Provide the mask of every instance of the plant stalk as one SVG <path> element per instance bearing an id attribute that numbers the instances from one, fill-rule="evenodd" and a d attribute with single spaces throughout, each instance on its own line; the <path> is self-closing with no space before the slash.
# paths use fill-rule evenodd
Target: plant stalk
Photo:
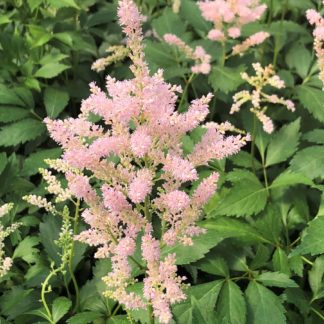
<path id="1" fill-rule="evenodd" d="M 71 249 L 70 253 L 69 262 L 68 266 L 71 277 L 75 291 L 75 305 L 73 309 L 73 313 L 77 312 L 79 308 L 80 303 L 79 290 L 78 284 L 73 271 L 73 260 L 75 244 L 75 241 L 73 240 Z M 74 237 L 77 233 L 78 227 L 78 223 L 80 208 L 80 200 L 78 200 L 76 204 L 74 219 L 73 232 Z"/>

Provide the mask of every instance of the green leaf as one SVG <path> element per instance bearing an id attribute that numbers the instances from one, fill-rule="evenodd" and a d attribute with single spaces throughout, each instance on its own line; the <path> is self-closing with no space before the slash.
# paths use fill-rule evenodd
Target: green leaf
<path id="1" fill-rule="evenodd" d="M 8 15 L 0 14 L 0 25 L 7 24 L 11 22 L 10 16 Z"/>
<path id="2" fill-rule="evenodd" d="M 289 124 L 284 126 L 277 132 L 273 136 L 270 142 L 267 150 L 266 159 L 266 167 L 285 161 L 294 154 L 297 148 L 299 142 L 300 134 L 299 132 L 300 128 L 300 117 L 293 122 Z"/>
<path id="3" fill-rule="evenodd" d="M 0 84 L 0 104 L 3 105 L 9 105 L 20 106 L 25 107 L 25 103 L 16 92 L 12 89 L 10 89 L 5 86 Z"/>
<path id="4" fill-rule="evenodd" d="M 231 172 L 228 176 L 229 180 L 233 182 L 233 186 L 226 195 L 222 198 L 211 208 L 210 217 L 214 215 L 241 216 L 248 216 L 259 213 L 265 207 L 267 200 L 267 193 L 264 187 L 256 176 L 252 172 L 245 170 Z"/>
<path id="5" fill-rule="evenodd" d="M 36 262 L 35 264 L 30 265 L 24 277 L 25 278 L 25 282 L 27 287 L 34 287 L 39 286 L 39 282 L 44 282 L 47 276 L 50 272 L 50 270 L 46 265 L 45 267 L 44 261 L 39 258 Z"/>
<path id="6" fill-rule="evenodd" d="M 287 255 L 285 251 L 279 247 L 278 247 L 274 253 L 272 259 L 273 267 L 276 272 L 280 272 L 285 274 L 289 276 L 289 278 L 291 274 L 289 264 L 289 260 Z"/>
<path id="7" fill-rule="evenodd" d="M 0 122 L 5 123 L 7 123 L 19 120 L 24 118 L 28 116 L 30 113 L 29 111 L 23 108 L 12 106 L 0 106 Z"/>
<path id="8" fill-rule="evenodd" d="M 181 16 L 193 26 L 196 30 L 196 31 L 200 31 L 206 33 L 210 30 L 210 26 L 206 20 L 202 17 L 200 9 L 199 9 L 197 4 L 193 1 L 189 0 L 181 0 L 180 13 Z"/>
<path id="9" fill-rule="evenodd" d="M 6 153 L 2 152 L 0 154 L 0 173 L 1 175 L 4 170 L 8 162 L 8 159 Z"/>
<path id="10" fill-rule="evenodd" d="M 290 256 L 289 260 L 289 265 L 291 270 L 300 277 L 303 277 L 303 271 L 304 267 L 302 258 L 300 258 L 302 257 L 297 255 L 295 256 Z"/>
<path id="11" fill-rule="evenodd" d="M 67 322 L 69 324 L 85 324 L 92 323 L 97 319 L 101 318 L 103 315 L 102 313 L 93 311 L 89 311 L 91 312 L 85 312 L 79 313 L 68 319 Z"/>
<path id="12" fill-rule="evenodd" d="M 59 62 L 64 59 L 70 56 L 67 55 L 59 52 L 52 52 L 47 54 L 46 54 L 41 58 L 39 62 L 41 65 L 45 65 L 50 63 L 53 62 Z"/>
<path id="13" fill-rule="evenodd" d="M 296 173 L 300 173 L 312 179 L 319 177 L 324 179 L 324 146 L 311 146 L 297 152 L 297 153 L 294 157 L 290 163 L 290 167 L 292 171 Z"/>
<path id="14" fill-rule="evenodd" d="M 118 315 L 116 316 L 110 317 L 106 323 L 107 324 L 129 324 L 129 319 L 127 315 Z"/>
<path id="15" fill-rule="evenodd" d="M 299 43 L 295 43 L 288 51 L 288 52 L 285 57 L 286 62 L 288 66 L 291 70 L 295 69 L 298 75 L 303 79 L 307 76 L 312 62 L 312 56 L 309 50 L 308 51 L 304 45 L 304 44 Z"/>
<path id="16" fill-rule="evenodd" d="M 53 63 L 55 62 L 51 63 L 48 63 L 43 66 L 38 70 L 36 71 L 34 76 L 37 77 L 48 78 L 52 78 L 58 75 L 65 70 L 71 67 L 69 66 L 64 64 L 58 63 Z"/>
<path id="17" fill-rule="evenodd" d="M 309 309 L 310 307 L 309 302 L 306 297 L 304 291 L 298 288 L 287 288 L 284 293 L 286 298 L 287 298 L 287 302 L 292 304 L 296 306 L 300 311 L 303 315 L 307 315 L 309 313 Z"/>
<path id="18" fill-rule="evenodd" d="M 73 46 L 73 40 L 72 35 L 68 32 L 60 32 L 62 33 L 57 33 L 53 36 L 57 39 L 63 43 L 71 47 Z"/>
<path id="19" fill-rule="evenodd" d="M 220 291 L 223 284 L 223 280 L 216 280 L 208 283 L 192 286 L 185 291 L 187 298 L 183 303 L 177 304 L 172 307 L 174 316 L 177 324 L 184 324 L 193 323 L 193 317 L 194 307 L 198 307 L 201 313 L 203 313 L 205 319 L 209 319 L 213 314 L 214 308 Z"/>
<path id="20" fill-rule="evenodd" d="M 267 239 L 254 228 L 246 222 L 237 219 L 227 218 L 219 218 L 215 219 L 209 219 L 201 223 L 200 225 L 209 230 L 207 231 L 216 237 L 222 237 L 223 239 L 227 238 L 234 237 L 248 243 L 270 243 Z"/>
<path id="21" fill-rule="evenodd" d="M 32 90 L 36 90 L 38 92 L 42 91 L 41 90 L 39 81 L 37 79 L 29 77 L 27 77 L 24 82 L 24 85 L 28 88 Z"/>
<path id="22" fill-rule="evenodd" d="M 14 90 L 15 94 L 22 100 L 23 104 L 23 106 L 30 109 L 34 108 L 35 104 L 32 92 L 24 87 L 15 87 Z"/>
<path id="23" fill-rule="evenodd" d="M 275 21 L 271 23 L 269 31 L 272 36 L 273 34 L 275 41 L 275 51 L 279 52 L 282 47 L 286 44 L 289 33 L 301 34 L 302 35 L 308 36 L 307 32 L 303 26 L 292 21 L 282 20 L 280 21 Z M 280 5 L 281 7 L 281 3 L 279 1 Z"/>
<path id="24" fill-rule="evenodd" d="M 0 146 L 11 146 L 15 145 L 22 144 L 28 141 L 33 140 L 44 133 L 46 129 L 45 125 L 39 121 L 34 119 L 28 118 L 6 126 L 3 126 L 0 131 Z"/>
<path id="25" fill-rule="evenodd" d="M 75 0 L 48 0 L 50 6 L 51 6 L 57 9 L 64 8 L 64 7 L 71 8 L 80 9 L 80 8 L 77 4 Z"/>
<path id="26" fill-rule="evenodd" d="M 251 154 L 245 151 L 240 151 L 239 153 L 234 155 L 228 158 L 236 165 L 244 168 L 248 168 L 252 169 L 252 163 Z M 255 158 L 254 159 L 254 166 L 256 170 L 257 170 L 263 167 L 262 166 L 260 162 Z"/>
<path id="27" fill-rule="evenodd" d="M 299 255 L 308 254 L 315 255 L 324 253 L 324 215 L 317 216 L 317 217 L 308 223 L 308 227 L 304 230 L 304 234 L 302 237 L 302 241 L 300 245 L 292 251 L 291 255 Z"/>
<path id="28" fill-rule="evenodd" d="M 217 305 L 216 311 L 218 320 L 219 318 L 219 323 L 242 324 L 246 324 L 246 303 L 240 288 L 233 281 L 229 280 L 224 283 L 221 291 Z"/>
<path id="29" fill-rule="evenodd" d="M 104 8 L 99 11 L 93 13 L 88 15 L 88 18 L 86 23 L 86 27 L 90 28 L 91 27 L 97 26 L 102 24 L 106 24 L 112 21 L 113 21 L 116 16 L 116 5 L 111 3 L 106 3 Z"/>
<path id="30" fill-rule="evenodd" d="M 281 287 L 285 288 L 290 287 L 298 287 L 298 286 L 294 281 L 289 278 L 289 276 L 283 273 L 277 272 L 264 272 L 256 277 L 256 280 L 262 283 L 263 285 L 273 287 L 271 286 L 277 287 Z"/>
<path id="31" fill-rule="evenodd" d="M 50 319 L 51 320 L 47 314 L 45 309 L 44 308 L 40 308 L 40 309 L 33 310 L 26 313 L 26 314 L 31 315 L 35 315 L 43 318 L 49 321 L 50 323 Z"/>
<path id="32" fill-rule="evenodd" d="M 324 254 L 316 259 L 312 268 L 309 272 L 309 283 L 313 293 L 313 297 L 312 300 L 314 300 L 319 299 L 324 297 L 324 283 L 323 279 L 324 271 Z"/>
<path id="33" fill-rule="evenodd" d="M 251 281 L 245 293 L 247 301 L 248 313 L 248 317 L 247 324 L 254 324 L 258 323 L 267 324 L 285 324 L 286 320 L 284 314 L 285 310 L 283 306 L 279 297 L 275 295 L 272 291 L 259 284 L 255 281 Z"/>
<path id="34" fill-rule="evenodd" d="M 297 94 L 300 101 L 305 108 L 317 119 L 322 122 L 324 122 L 324 93 L 323 91 L 309 86 L 303 85 L 298 87 L 297 88 Z"/>
<path id="35" fill-rule="evenodd" d="M 163 36 L 164 34 L 171 33 L 172 33 L 182 37 L 185 32 L 185 28 L 186 29 L 184 24 L 178 15 L 172 12 L 171 8 L 166 8 L 159 17 L 153 20 L 152 22 L 152 26 L 159 36 Z"/>
<path id="36" fill-rule="evenodd" d="M 310 131 L 303 135 L 302 139 L 307 141 L 310 142 L 318 144 L 324 144 L 324 129 L 317 129 Z"/>
<path id="37" fill-rule="evenodd" d="M 36 261 L 39 253 L 39 249 L 35 248 L 39 243 L 40 241 L 39 237 L 35 236 L 26 236 L 26 238 L 22 241 L 19 244 L 15 250 L 13 256 L 13 258 L 21 258 L 25 261 L 29 263 L 32 263 Z"/>
<path id="38" fill-rule="evenodd" d="M 175 68 L 176 64 L 177 64 L 176 59 L 171 53 L 169 45 L 163 43 L 159 43 L 150 41 L 146 41 L 145 44 L 145 56 L 147 57 L 148 63 L 152 66 L 158 67 L 159 66 L 164 68 L 168 68 L 172 67 Z"/>
<path id="39" fill-rule="evenodd" d="M 68 103 L 69 99 L 69 95 L 66 91 L 58 89 L 51 87 L 47 87 L 44 93 L 44 102 L 47 114 L 50 118 L 55 119 L 64 109 Z"/>
<path id="40" fill-rule="evenodd" d="M 215 65 L 212 70 L 208 78 L 209 83 L 215 91 L 221 91 L 227 93 L 235 90 L 240 85 L 245 82 L 241 77 L 240 73 L 245 71 L 246 67 L 242 65 L 238 67 L 232 68 L 234 67 L 217 66 Z"/>
<path id="41" fill-rule="evenodd" d="M 114 308 L 116 303 L 113 301 L 102 296 L 102 295 L 97 288 L 100 284 L 103 291 L 106 288 L 102 284 L 101 278 L 107 274 L 109 270 L 107 268 L 105 273 L 102 274 L 102 277 L 92 279 L 84 284 L 80 290 L 80 308 L 84 311 L 88 311 L 97 313 L 98 317 L 102 317 L 110 315 L 110 310 Z M 79 324 L 79 322 L 76 323 L 77 319 L 76 317 L 74 324 Z"/>
<path id="42" fill-rule="evenodd" d="M 271 203 L 266 206 L 265 210 L 260 213 L 254 225 L 261 234 L 267 239 L 277 245 L 281 239 L 281 234 L 284 228 L 283 227 L 282 221 L 279 208 L 272 203 Z M 263 253 L 262 257 L 266 257 L 267 253 Z"/>
<path id="43" fill-rule="evenodd" d="M 27 0 L 28 4 L 28 5 L 30 8 L 30 9 L 32 12 L 38 7 L 42 4 L 43 0 Z"/>
<path id="44" fill-rule="evenodd" d="M 26 158 L 24 162 L 24 163 L 21 175 L 26 176 L 30 176 L 38 173 L 39 168 L 45 168 L 48 166 L 44 161 L 44 159 L 55 159 L 59 157 L 63 151 L 59 148 L 53 148 L 51 149 L 44 149 L 40 151 L 33 153 Z"/>
<path id="45" fill-rule="evenodd" d="M 229 270 L 225 260 L 212 254 L 208 254 L 205 258 L 195 263 L 194 266 L 203 271 L 207 273 L 220 276 L 227 277 L 229 276 Z"/>
<path id="46" fill-rule="evenodd" d="M 192 314 L 192 323 L 201 323 L 212 324 L 211 319 L 210 313 L 205 313 L 201 308 L 201 306 L 194 296 L 191 296 Z"/>
<path id="47" fill-rule="evenodd" d="M 298 173 L 294 173 L 289 171 L 286 171 L 282 173 L 276 178 L 275 179 L 270 186 L 271 190 L 280 187 L 291 186 L 301 184 L 312 186 L 314 185 L 312 181 L 308 178 L 303 175 Z"/>
<path id="48" fill-rule="evenodd" d="M 55 299 L 52 305 L 52 313 L 53 319 L 55 323 L 57 322 L 68 312 L 72 305 L 72 301 L 65 297 L 59 297 Z"/>
<path id="49" fill-rule="evenodd" d="M 53 242 L 58 239 L 60 231 L 60 220 L 57 218 L 52 216 L 52 215 L 48 215 L 44 217 L 44 222 L 40 224 L 39 229 L 41 242 L 43 245 L 48 256 L 51 260 L 54 260 L 56 265 L 58 266 L 61 262 L 59 254 L 60 250 L 58 246 Z"/>
<path id="50" fill-rule="evenodd" d="M 215 246 L 225 238 L 220 235 L 216 235 L 211 230 L 206 233 L 193 238 L 193 246 L 185 246 L 180 243 L 170 247 L 164 247 L 162 250 L 162 257 L 167 255 L 171 253 L 176 253 L 177 259 L 177 264 L 179 265 L 188 264 L 192 262 L 196 261 L 204 257 L 205 254 L 208 253 L 211 248 Z"/>
<path id="51" fill-rule="evenodd" d="M 264 131 L 262 126 L 261 123 L 256 123 L 255 142 L 255 144 L 257 147 L 263 160 L 265 160 L 265 155 L 267 147 L 271 139 L 271 135 L 269 134 Z M 249 114 L 249 119 L 251 119 L 251 114 Z M 252 128 L 250 127 L 251 132 L 252 132 Z"/>
<path id="52" fill-rule="evenodd" d="M 32 49 L 43 46 L 44 45 L 50 41 L 52 38 L 54 36 L 48 33 L 43 33 L 43 34 L 38 37 L 38 38 L 33 40 L 31 47 L 31 49 Z"/>
<path id="53" fill-rule="evenodd" d="M 10 323 L 14 322 L 13 319 L 17 320 L 17 317 L 40 306 L 38 301 L 39 297 L 39 293 L 35 290 L 31 289 L 25 289 L 21 286 L 15 285 L 10 290 L 6 290 L 5 294 L 0 297 L 0 312 L 2 316 L 6 316 Z"/>

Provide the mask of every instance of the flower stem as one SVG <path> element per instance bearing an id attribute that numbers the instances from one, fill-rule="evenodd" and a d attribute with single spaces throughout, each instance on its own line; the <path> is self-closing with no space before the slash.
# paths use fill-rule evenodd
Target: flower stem
<path id="1" fill-rule="evenodd" d="M 251 163 L 253 172 L 256 173 L 255 162 L 254 163 L 255 149 L 255 142 L 256 124 L 256 117 L 254 113 L 253 116 L 253 127 L 251 141 Z"/>
<path id="2" fill-rule="evenodd" d="M 146 268 L 138 261 L 132 256 L 129 256 L 129 257 L 141 270 L 145 270 Z M 112 241 L 116 244 L 119 242 L 117 240 L 113 233 L 109 227 L 107 227 L 107 230 L 109 234 L 111 237 Z"/>
<path id="3" fill-rule="evenodd" d="M 54 276 L 61 271 L 62 271 L 62 267 L 60 267 L 56 269 L 51 271 L 42 284 L 41 295 L 41 300 L 44 307 L 48 316 L 48 320 L 51 324 L 55 324 L 55 322 L 53 320 L 51 312 L 46 301 L 45 294 L 49 292 L 47 289 L 50 279 Z"/>
<path id="4" fill-rule="evenodd" d="M 314 308 L 312 307 L 311 306 L 311 310 L 323 320 L 324 320 L 324 316 L 318 311 Z"/>
<path id="5" fill-rule="evenodd" d="M 182 94 L 179 104 L 179 106 L 177 107 L 181 108 L 183 102 L 186 95 L 188 91 L 189 86 L 193 80 L 195 76 L 195 75 L 196 74 L 192 73 L 189 78 L 186 82 L 185 87 Z"/>
<path id="6" fill-rule="evenodd" d="M 114 317 L 117 313 L 120 308 L 121 308 L 121 304 L 118 304 L 117 307 L 116 306 L 112 314 L 111 313 L 111 317 Z"/>
<path id="7" fill-rule="evenodd" d="M 144 211 L 145 217 L 149 223 L 150 221 L 151 223 L 152 217 L 152 216 L 149 209 L 150 199 L 149 201 L 149 196 L 146 196 L 145 198 L 144 207 Z"/>
<path id="8" fill-rule="evenodd" d="M 220 44 L 222 44 L 222 54 L 221 58 L 220 65 L 222 68 L 225 64 L 226 58 L 226 43 L 224 41 Z"/>
<path id="9" fill-rule="evenodd" d="M 265 184 L 266 189 L 268 197 L 270 197 L 270 193 L 268 180 L 266 168 L 265 163 L 263 156 L 261 157 L 262 161 L 262 165 L 263 173 Z"/>
<path id="10" fill-rule="evenodd" d="M 151 304 L 148 305 L 149 318 L 149 322 L 150 324 L 154 324 L 154 321 L 153 308 Z"/>
<path id="11" fill-rule="evenodd" d="M 310 260 L 303 256 L 301 256 L 301 259 L 306 263 L 307 263 L 312 266 L 314 265 L 314 263 L 310 261 Z"/>
<path id="12" fill-rule="evenodd" d="M 68 268 L 69 266 L 69 270 L 73 284 L 75 291 L 75 305 L 73 309 L 73 313 L 77 312 L 79 308 L 80 303 L 79 290 L 78 284 L 73 271 L 73 260 L 75 244 L 75 241 L 73 240 L 71 249 L 70 254 Z M 80 201 L 78 200 L 76 204 L 74 219 L 73 231 L 73 235 L 77 234 L 78 227 L 78 223 L 80 207 Z"/>

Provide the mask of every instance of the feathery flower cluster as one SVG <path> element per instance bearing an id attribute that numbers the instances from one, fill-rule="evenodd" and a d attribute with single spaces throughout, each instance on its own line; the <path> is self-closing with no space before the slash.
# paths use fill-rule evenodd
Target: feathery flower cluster
<path id="1" fill-rule="evenodd" d="M 182 290 L 183 285 L 182 282 L 187 277 L 181 277 L 176 275 L 177 267 L 175 264 L 176 260 L 175 254 L 168 254 L 163 261 L 160 261 L 160 246 L 159 241 L 152 237 L 152 227 L 150 224 L 146 226 L 145 234 L 142 239 L 142 251 L 143 257 L 147 264 L 147 276 L 144 280 L 144 297 L 152 303 L 154 316 L 159 319 L 161 323 L 169 323 L 172 318 L 172 314 L 169 305 L 186 299 L 186 297 Z"/>
<path id="2" fill-rule="evenodd" d="M 198 73 L 207 74 L 210 72 L 211 68 L 210 64 L 211 56 L 207 54 L 203 47 L 199 46 L 196 46 L 194 50 L 178 37 L 176 35 L 172 34 L 165 34 L 163 37 L 164 39 L 168 44 L 176 46 L 180 51 L 184 53 L 186 57 L 194 61 L 195 65 L 191 68 L 192 72 L 198 74 Z"/>
<path id="3" fill-rule="evenodd" d="M 290 111 L 295 111 L 295 105 L 291 100 L 287 100 L 274 94 L 269 95 L 263 91 L 265 86 L 269 85 L 280 90 L 285 87 L 285 83 L 276 75 L 272 65 L 270 65 L 264 68 L 258 63 L 251 64 L 256 72 L 256 76 L 250 76 L 246 73 L 242 73 L 241 77 L 254 87 L 254 90 L 251 92 L 244 90 L 237 93 L 233 96 L 234 103 L 231 108 L 230 113 L 232 114 L 239 111 L 242 105 L 250 101 L 253 107 L 249 110 L 255 114 L 263 126 L 264 131 L 268 133 L 272 133 L 274 129 L 273 121 L 265 113 L 268 107 L 261 104 L 265 103 L 278 104 L 285 106 Z"/>
<path id="4" fill-rule="evenodd" d="M 34 205 L 40 208 L 44 208 L 47 212 L 54 214 L 56 214 L 56 210 L 53 204 L 50 202 L 44 197 L 39 196 L 35 195 L 29 195 L 21 197 L 30 204 L 33 205 Z"/>
<path id="5" fill-rule="evenodd" d="M 254 34 L 249 37 L 240 44 L 235 45 L 232 50 L 232 55 L 243 55 L 243 53 L 247 51 L 249 48 L 253 47 L 262 43 L 268 38 L 270 37 L 270 34 L 266 32 L 261 31 Z"/>
<path id="6" fill-rule="evenodd" d="M 12 233 L 22 224 L 18 223 L 15 223 L 5 228 L 0 222 L 0 278 L 5 275 L 7 274 L 7 273 L 10 269 L 12 265 L 12 258 L 8 257 L 5 256 L 5 252 L 4 249 L 5 245 L 4 242 L 5 238 L 9 236 Z M 13 204 L 9 203 L 4 205 L 0 207 L 0 218 L 9 213 L 12 208 L 13 208 Z"/>
<path id="7" fill-rule="evenodd" d="M 185 113 L 178 113 L 176 109 L 177 93 L 182 91 L 180 87 L 170 85 L 163 80 L 162 70 L 150 76 L 143 51 L 141 23 L 143 18 L 132 0 L 120 0 L 118 10 L 119 21 L 126 34 L 134 79 L 119 81 L 107 76 L 107 95 L 94 84 L 90 84 L 91 96 L 82 102 L 80 115 L 76 119 L 70 118 L 59 121 L 45 120 L 51 137 L 64 148 L 61 158 L 50 162 L 50 166 L 57 172 L 63 173 L 67 181 L 67 188 L 62 191 L 52 179 L 51 174 L 43 171 L 49 182 L 49 190 L 68 199 L 68 193 L 84 201 L 86 206 L 81 215 L 89 227 L 75 238 L 97 248 L 96 258 L 111 258 L 113 270 L 103 279 L 107 286 L 105 295 L 118 301 L 127 309 L 137 309 L 152 305 L 154 314 L 161 323 L 168 323 L 172 317 L 169 306 L 186 298 L 182 290 L 182 278 L 176 275 L 175 255 L 169 254 L 162 261 L 160 257 L 162 247 L 180 242 L 188 245 L 193 244 L 192 238 L 204 232 L 196 223 L 202 217 L 202 207 L 215 191 L 218 174 L 214 173 L 200 183 L 191 196 L 182 189 L 198 179 L 197 167 L 206 164 L 213 159 L 220 159 L 238 152 L 248 139 L 245 135 L 225 136 L 225 131 L 235 129 L 230 125 L 212 123 L 206 127 L 206 133 L 190 155 L 184 154 L 182 147 L 182 137 L 201 124 L 209 113 L 208 105 L 213 95 L 209 94 L 192 102 Z M 145 276 L 143 294 L 139 295 L 128 289 L 138 280 L 132 276 L 134 266 Z M 52 212 L 54 207 L 45 200 L 32 196 L 27 200 Z M 161 221 L 161 234 L 154 233 L 151 224 L 152 217 Z M 88 120 L 90 112 L 101 117 L 101 127 Z M 139 260 L 135 243 L 141 239 L 142 260 Z"/>
<path id="8" fill-rule="evenodd" d="M 313 32 L 314 38 L 314 48 L 316 55 L 318 59 L 318 63 L 320 71 L 319 77 L 323 84 L 323 91 L 324 89 L 324 19 L 321 15 L 320 13 L 313 9 L 309 9 L 306 13 L 306 16 L 310 24 L 315 26 L 315 28 Z"/>
<path id="9" fill-rule="evenodd" d="M 106 57 L 98 59 L 92 64 L 91 69 L 97 72 L 103 71 L 106 67 L 114 63 L 116 63 L 125 59 L 128 55 L 129 51 L 125 46 L 121 45 L 114 45 L 116 46 L 111 46 L 106 49 L 106 52 L 111 53 L 111 54 Z"/>
<path id="10" fill-rule="evenodd" d="M 181 0 L 172 0 L 172 11 L 177 14 L 179 13 L 181 5 Z"/>
<path id="11" fill-rule="evenodd" d="M 229 37 L 234 39 L 240 37 L 241 33 L 241 28 L 246 24 L 259 20 L 266 9 L 266 5 L 259 3 L 259 0 L 216 0 L 212 1 L 199 1 L 198 5 L 204 18 L 214 24 L 214 28 L 209 32 L 208 36 L 211 40 L 222 41 Z"/>

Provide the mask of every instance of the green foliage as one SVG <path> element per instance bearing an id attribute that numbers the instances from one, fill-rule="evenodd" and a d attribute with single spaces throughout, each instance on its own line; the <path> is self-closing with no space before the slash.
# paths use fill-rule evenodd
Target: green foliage
<path id="1" fill-rule="evenodd" d="M 292 255 L 303 254 L 309 254 L 313 255 L 324 254 L 324 238 L 322 234 L 324 229 L 324 217 L 321 213 L 308 223 L 308 227 L 306 228 L 302 237 L 302 241 L 300 245 L 293 251 Z"/>
<path id="2" fill-rule="evenodd" d="M 310 86 L 304 85 L 297 87 L 297 91 L 298 97 L 302 105 L 317 119 L 322 122 L 324 122 L 324 107 L 323 103 L 324 99 L 324 93 L 320 89 L 314 88 Z"/>
<path id="3" fill-rule="evenodd" d="M 246 302 L 244 298 L 241 290 L 238 285 L 231 281 L 228 281 L 223 284 L 223 286 L 219 296 L 219 301 L 217 304 L 216 310 L 217 318 L 219 322 L 228 323 L 242 324 L 246 323 Z"/>
<path id="4" fill-rule="evenodd" d="M 267 199 L 267 195 L 264 187 L 257 177 L 249 171 L 237 170 L 230 173 L 227 178 L 232 182 L 233 186 L 231 190 L 221 199 L 213 207 L 212 215 L 224 215 L 233 216 L 231 215 L 240 216 L 245 216 L 252 215 L 261 211 L 265 207 Z"/>
<path id="5" fill-rule="evenodd" d="M 280 298 L 267 288 L 261 285 L 254 281 L 251 281 L 245 293 L 247 301 L 248 314 L 247 323 L 262 323 L 266 324 L 275 323 L 281 324 L 286 322 L 284 314 L 285 311 Z"/>
<path id="6" fill-rule="evenodd" d="M 52 310 L 53 318 L 54 322 L 58 322 L 68 311 L 71 307 L 72 303 L 72 301 L 65 297 L 60 297 L 55 299 L 52 306 Z"/>
<path id="7" fill-rule="evenodd" d="M 193 246 L 185 246 L 179 243 L 171 247 L 165 247 L 162 251 L 162 256 L 172 253 L 176 253 L 177 259 L 177 264 L 181 265 L 190 263 L 196 261 L 200 259 L 213 247 L 223 240 L 224 236 L 219 235 L 215 235 L 215 233 L 211 231 L 197 237 L 193 239 Z"/>
<path id="8" fill-rule="evenodd" d="M 218 280 L 188 288 L 186 292 L 188 296 L 187 300 L 183 303 L 173 306 L 173 313 L 177 322 L 182 324 L 187 323 L 195 323 L 194 319 L 195 317 L 195 308 L 199 308 L 202 319 L 207 322 L 212 320 L 214 316 L 214 308 L 220 291 L 223 283 L 221 280 Z"/>
<path id="9" fill-rule="evenodd" d="M 58 116 L 64 109 L 68 103 L 69 98 L 69 94 L 66 91 L 50 87 L 49 87 L 45 89 L 44 98 L 44 103 L 46 110 L 48 116 L 53 119 L 58 117 Z"/>
<path id="10" fill-rule="evenodd" d="M 225 93 L 231 92 L 238 88 L 244 81 L 241 77 L 240 74 L 241 72 L 245 71 L 245 67 L 242 65 L 238 67 L 237 68 L 215 66 L 209 76 L 209 82 L 214 90 L 215 91 L 221 91 Z"/>
<path id="11" fill-rule="evenodd" d="M 298 144 L 300 135 L 299 131 L 300 127 L 300 119 L 297 120 L 287 125 L 282 127 L 279 131 L 274 134 L 269 144 L 267 149 L 266 160 L 266 167 L 285 161 L 293 155 L 297 149 Z M 287 141 L 290 144 L 287 148 Z"/>
<path id="12" fill-rule="evenodd" d="M 294 281 L 289 278 L 289 276 L 283 273 L 277 272 L 266 272 L 264 273 L 263 273 L 257 277 L 257 281 L 261 282 L 263 285 L 273 287 L 281 287 L 285 288 L 290 287 L 298 287 L 298 286 Z"/>
<path id="13" fill-rule="evenodd" d="M 309 283 L 313 294 L 312 301 L 319 299 L 324 297 L 324 277 L 323 279 L 324 271 L 324 256 L 322 255 L 316 259 L 311 270 L 309 272 Z"/>
<path id="14" fill-rule="evenodd" d="M 305 21 L 305 10 L 319 7 L 319 0 L 264 0 L 269 9 L 260 22 L 246 25 L 241 32 L 244 37 L 261 30 L 269 32 L 272 37 L 243 56 L 231 56 L 229 48 L 244 38 L 225 44 L 225 54 L 220 43 L 209 41 L 207 34 L 213 25 L 203 19 L 195 0 L 182 0 L 178 14 L 171 10 L 171 1 L 144 0 L 137 1 L 147 19 L 144 26 L 146 58 L 152 73 L 162 67 L 166 80 L 172 84 L 181 84 L 184 90 L 180 111 L 186 111 L 190 101 L 209 92 L 213 94 L 208 121 L 218 122 L 229 120 L 236 127 L 250 133 L 254 140 L 235 156 L 199 168 L 200 180 L 212 171 L 221 173 L 217 191 L 205 207 L 199 223 L 207 232 L 193 239 L 193 246 L 162 246 L 162 257 L 175 252 L 180 275 L 187 276 L 186 300 L 173 306 L 174 323 L 185 324 L 207 323 L 242 324 L 321 323 L 324 319 L 324 206 L 321 200 L 324 174 L 324 93 L 318 77 L 318 68 L 312 50 L 312 29 Z M 112 268 L 110 259 L 94 261 L 94 249 L 74 241 L 73 254 L 64 253 L 69 260 L 48 282 L 46 296 L 51 317 L 40 301 L 43 282 L 62 264 L 62 245 L 57 245 L 64 222 L 61 215 L 52 215 L 26 204 L 20 197 L 27 194 L 45 195 L 45 183 L 39 180 L 38 169 L 46 167 L 44 160 L 58 158 L 62 152 L 48 137 L 43 120 L 46 116 L 52 119 L 74 117 L 78 114 L 81 101 L 89 94 L 88 83 L 95 80 L 102 87 L 107 73 L 118 79 L 129 78 L 128 61 L 109 66 L 104 73 L 97 74 L 90 69 L 95 59 L 106 55 L 105 51 L 108 46 L 122 44 L 124 36 L 116 22 L 116 1 L 94 0 L 5 0 L 0 3 L 0 147 L 0 197 L 3 202 L 15 201 L 15 210 L 1 219 L 1 224 L 8 225 L 17 221 L 23 225 L 5 240 L 5 252 L 14 259 L 14 264 L 8 274 L 0 279 L 0 323 L 67 323 L 71 324 L 130 323 L 129 315 L 135 323 L 150 323 L 148 310 L 136 310 L 125 314 L 125 309 L 102 294 L 105 288 L 101 278 Z M 274 121 L 275 133 L 266 135 L 258 121 L 255 126 L 247 104 L 239 113 L 229 115 L 233 94 L 241 90 L 251 90 L 239 74 L 245 71 L 249 73 L 253 62 L 260 62 L 263 66 L 272 63 L 286 84 L 286 89 L 278 90 L 278 94 L 295 102 L 297 110 L 293 113 L 278 104 L 268 105 L 266 112 Z M 211 57 L 212 69 L 209 75 L 197 75 L 189 82 L 192 62 L 173 47 L 162 42 L 164 33 L 174 33 L 193 48 L 200 44 Z M 189 154 L 202 135 L 200 128 L 183 138 L 183 150 Z M 140 282 L 146 274 L 132 260 L 133 271 Z M 73 231 L 77 234 L 88 226 L 80 217 Z M 144 285 L 136 283 L 133 289 L 141 293 Z M 74 210 L 74 202 L 67 202 L 65 207 Z M 194 192 L 184 184 L 183 190 Z M 66 220 L 73 221 L 72 213 Z M 87 206 L 82 203 L 81 211 Z"/>
<path id="15" fill-rule="evenodd" d="M 324 178 L 324 170 L 323 166 L 324 158 L 324 146 L 312 146 L 304 149 L 298 152 L 294 157 L 291 162 L 291 168 L 294 172 L 303 174 L 309 178 L 312 179 L 319 177 Z"/>
<path id="16" fill-rule="evenodd" d="M 33 140 L 45 133 L 45 127 L 43 123 L 39 121 L 34 119 L 28 118 L 6 126 L 3 126 L 0 130 L 0 146 L 13 146 L 27 142 Z"/>

